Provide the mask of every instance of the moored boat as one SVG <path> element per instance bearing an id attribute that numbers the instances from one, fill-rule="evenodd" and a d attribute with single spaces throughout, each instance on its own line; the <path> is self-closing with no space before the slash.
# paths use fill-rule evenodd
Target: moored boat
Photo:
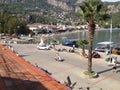
<path id="1" fill-rule="evenodd" d="M 112 54 L 120 55 L 120 44 L 116 44 L 114 48 L 112 50 Z"/>
<path id="2" fill-rule="evenodd" d="M 113 49 L 114 45 L 114 42 L 106 41 L 102 42 L 97 43 L 97 48 L 96 46 L 95 51 L 103 52 L 107 52 L 105 51 L 109 52 Z"/>

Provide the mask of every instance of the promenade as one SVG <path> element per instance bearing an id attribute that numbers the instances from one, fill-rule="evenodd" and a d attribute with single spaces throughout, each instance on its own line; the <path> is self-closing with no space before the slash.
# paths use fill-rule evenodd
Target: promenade
<path id="1" fill-rule="evenodd" d="M 83 71 L 87 70 L 87 61 L 88 59 L 81 56 L 79 54 L 67 52 L 59 52 L 60 56 L 65 60 L 63 62 L 59 62 L 54 60 L 55 54 L 56 56 L 57 51 L 52 50 L 54 49 L 48 50 L 39 50 L 35 47 L 37 47 L 37 44 L 10 44 L 13 46 L 14 50 L 18 52 L 20 56 L 26 60 L 27 61 L 34 65 L 37 65 L 45 70 L 51 74 L 51 76 L 59 81 L 63 84 L 66 80 L 67 82 L 67 77 L 69 76 L 71 80 L 73 87 L 74 85 L 73 90 L 87 90 L 86 87 L 89 87 L 90 89 L 91 90 L 120 90 L 120 56 L 114 55 L 111 56 L 117 56 L 118 63 L 117 68 L 117 73 L 113 72 L 111 68 L 112 68 L 112 64 L 110 62 L 106 62 L 105 59 L 105 58 L 110 57 L 104 54 L 105 53 L 100 53 L 100 54 L 102 57 L 98 59 L 97 58 L 93 58 L 93 71 L 97 72 L 99 75 L 99 77 L 97 78 L 93 78 L 91 79 L 83 76 Z M 59 45 L 56 46 L 57 49 L 62 47 L 63 48 L 70 49 L 70 47 L 66 47 Z M 79 49 L 75 51 L 78 51 L 79 53 L 80 49 Z M 84 89 L 79 89 L 82 88 Z"/>

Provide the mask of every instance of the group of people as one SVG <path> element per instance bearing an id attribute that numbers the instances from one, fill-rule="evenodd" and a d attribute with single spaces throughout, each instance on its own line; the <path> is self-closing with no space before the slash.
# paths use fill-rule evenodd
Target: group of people
<path id="1" fill-rule="evenodd" d="M 15 51 L 13 47 L 14 46 L 12 46 L 8 44 L 4 46 L 7 46 L 3 49 L 8 48 L 14 53 L 18 56 L 19 56 L 18 52 Z"/>

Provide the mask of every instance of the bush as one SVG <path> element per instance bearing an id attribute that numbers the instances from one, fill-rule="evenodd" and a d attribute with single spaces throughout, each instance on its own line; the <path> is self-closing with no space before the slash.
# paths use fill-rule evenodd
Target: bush
<path id="1" fill-rule="evenodd" d="M 89 72 L 90 71 L 85 71 L 84 74 L 85 75 L 89 77 L 90 78 L 97 78 L 98 76 L 97 72 L 96 74 L 95 71 Z"/>
<path id="2" fill-rule="evenodd" d="M 106 58 L 105 61 L 108 62 L 110 61 L 110 58 Z"/>
<path id="3" fill-rule="evenodd" d="M 85 75 L 89 75 L 90 76 L 95 75 L 95 72 L 94 71 L 90 72 L 89 71 L 85 71 L 84 73 Z"/>

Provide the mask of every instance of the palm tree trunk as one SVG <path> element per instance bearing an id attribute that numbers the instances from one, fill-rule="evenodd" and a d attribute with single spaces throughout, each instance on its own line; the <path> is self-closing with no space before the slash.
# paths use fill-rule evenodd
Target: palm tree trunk
<path id="1" fill-rule="evenodd" d="M 55 44 L 53 45 L 53 49 L 57 51 Z"/>
<path id="2" fill-rule="evenodd" d="M 92 72 L 92 50 L 93 40 L 95 29 L 95 25 L 94 20 L 90 20 L 89 22 L 88 29 L 88 39 L 89 43 L 88 50 L 89 48 L 88 53 L 88 71 L 91 72 Z"/>
<path id="3" fill-rule="evenodd" d="M 88 71 L 91 72 L 92 72 L 92 40 L 89 40 L 89 46 L 88 50 L 89 48 L 88 55 Z"/>
<path id="4" fill-rule="evenodd" d="M 54 51 L 56 49 L 54 44 L 53 47 Z"/>
<path id="5" fill-rule="evenodd" d="M 82 50 L 82 54 L 84 57 L 85 53 L 85 49 L 83 45 Z"/>

